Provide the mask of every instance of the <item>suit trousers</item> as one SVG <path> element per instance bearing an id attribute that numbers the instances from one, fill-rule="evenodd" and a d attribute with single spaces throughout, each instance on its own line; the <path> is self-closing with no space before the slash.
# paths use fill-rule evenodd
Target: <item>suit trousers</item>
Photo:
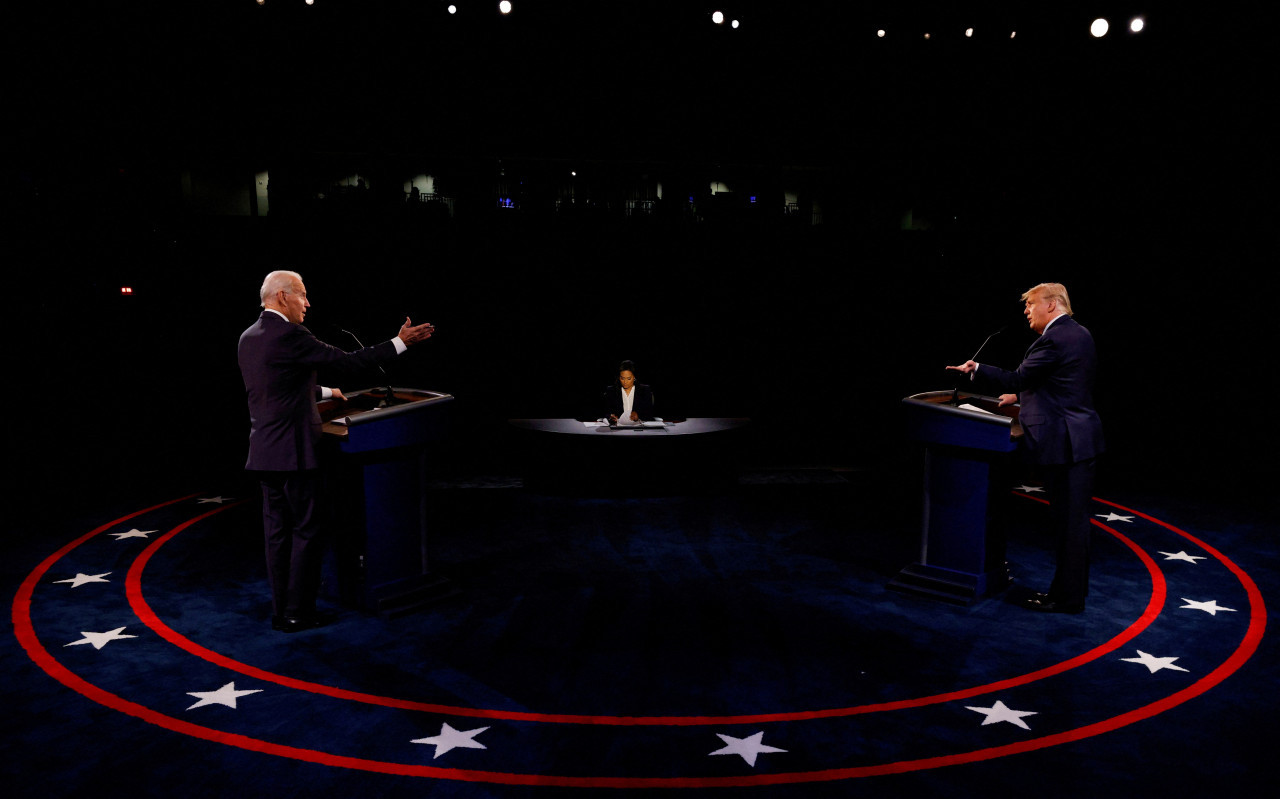
<path id="1" fill-rule="evenodd" d="M 320 488 L 320 474 L 318 470 L 283 472 L 258 472 L 263 494 L 263 521 L 268 575 L 272 593 L 273 615 L 279 617 L 304 618 L 314 615 L 319 588 L 322 557 L 320 514 L 318 507 Z"/>
<path id="2" fill-rule="evenodd" d="M 1041 467 L 1050 505 L 1049 509 L 1052 531 L 1057 543 L 1057 559 L 1055 575 L 1048 594 L 1053 601 L 1064 604 L 1084 604 L 1088 591 L 1089 556 L 1091 529 L 1091 517 L 1089 513 L 1096 469 L 1096 458 L 1090 458 L 1070 464 Z"/>

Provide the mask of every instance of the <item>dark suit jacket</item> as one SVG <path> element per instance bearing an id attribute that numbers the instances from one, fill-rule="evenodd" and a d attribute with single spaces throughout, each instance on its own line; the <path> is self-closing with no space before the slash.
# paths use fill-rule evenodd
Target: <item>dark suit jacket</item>
<path id="1" fill-rule="evenodd" d="M 293 323 L 265 309 L 258 320 L 241 335 L 238 348 L 238 361 L 246 389 L 251 425 L 249 453 L 245 469 L 256 471 L 293 471 L 318 468 L 316 449 L 321 437 L 321 422 L 316 406 L 319 390 L 316 384 L 316 369 L 324 367 L 353 371 L 395 358 L 396 350 L 391 341 L 349 353 L 321 342 L 304 326 Z"/>
<path id="2" fill-rule="evenodd" d="M 633 388 L 634 397 L 632 410 L 638 414 L 642 420 L 648 421 L 653 420 L 654 395 L 650 386 L 645 384 L 636 384 Z M 601 398 L 603 416 L 616 415 L 621 419 L 623 404 L 620 385 L 615 384 L 605 388 Z"/>
<path id="3" fill-rule="evenodd" d="M 1018 369 L 1013 372 L 982 364 L 977 371 L 978 378 L 997 386 L 1000 393 L 1017 393 L 1021 408 L 1019 416 L 1031 457 L 1035 463 L 1045 465 L 1076 463 L 1101 454 L 1105 447 L 1101 424 L 1093 403 L 1093 387 L 1096 368 L 1096 349 L 1090 332 L 1069 317 L 1059 317 L 1031 346 Z"/>

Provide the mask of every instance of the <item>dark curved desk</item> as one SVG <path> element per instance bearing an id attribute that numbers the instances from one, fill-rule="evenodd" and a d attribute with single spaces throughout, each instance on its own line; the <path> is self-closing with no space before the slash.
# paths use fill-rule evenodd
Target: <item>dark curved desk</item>
<path id="1" fill-rule="evenodd" d="M 516 436 L 526 485 L 535 488 L 604 490 L 613 493 L 660 488 L 704 487 L 724 479 L 736 464 L 743 432 L 749 428 L 751 419 L 738 417 L 699 417 L 664 423 L 661 427 L 589 426 L 583 421 L 563 418 L 508 420 Z"/>

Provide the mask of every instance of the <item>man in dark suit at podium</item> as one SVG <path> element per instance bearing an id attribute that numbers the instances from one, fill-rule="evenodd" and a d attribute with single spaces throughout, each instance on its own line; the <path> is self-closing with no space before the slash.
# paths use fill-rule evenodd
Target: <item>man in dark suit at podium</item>
<path id="1" fill-rule="evenodd" d="M 239 338 L 238 361 L 246 389 L 251 425 L 247 470 L 257 473 L 263 492 L 263 516 L 268 571 L 273 603 L 272 628 L 289 633 L 319 625 L 316 607 L 322 554 L 319 537 L 320 518 L 317 506 L 319 487 L 317 450 L 321 437 L 321 421 L 316 405 L 317 399 L 343 396 L 339 390 L 316 386 L 317 368 L 356 370 L 393 359 L 409 346 L 429 338 L 435 330 L 430 323 L 414 326 L 407 317 L 396 338 L 375 346 L 348 353 L 317 340 L 302 323 L 310 305 L 302 279 L 296 272 L 276 271 L 268 274 L 260 290 L 262 314 Z"/>
<path id="2" fill-rule="evenodd" d="M 1030 460 L 1040 468 L 1047 490 L 1053 527 L 1058 543 L 1057 566 L 1050 590 L 1024 601 L 1025 607 L 1046 612 L 1080 613 L 1084 608 L 1088 589 L 1090 520 L 1089 511 L 1097 457 L 1105 450 L 1101 424 L 1094 407 L 1092 394 L 1096 367 L 1096 349 L 1090 332 L 1074 321 L 1066 288 L 1060 283 L 1041 283 L 1023 294 L 1025 316 L 1039 337 L 1029 348 L 1017 370 L 1009 371 L 970 360 L 959 366 L 946 367 L 998 387 L 1001 405 L 1020 403 L 1019 419 L 1024 432 L 1023 438 Z"/>

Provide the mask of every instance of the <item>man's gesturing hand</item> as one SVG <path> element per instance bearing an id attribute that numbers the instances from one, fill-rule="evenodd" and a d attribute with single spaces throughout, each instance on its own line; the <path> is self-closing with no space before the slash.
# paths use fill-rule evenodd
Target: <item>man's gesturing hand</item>
<path id="1" fill-rule="evenodd" d="M 408 316 L 397 335 L 406 345 L 411 345 L 425 340 L 431 337 L 435 329 L 433 325 L 429 323 L 424 323 L 420 325 L 414 326 Z"/>

